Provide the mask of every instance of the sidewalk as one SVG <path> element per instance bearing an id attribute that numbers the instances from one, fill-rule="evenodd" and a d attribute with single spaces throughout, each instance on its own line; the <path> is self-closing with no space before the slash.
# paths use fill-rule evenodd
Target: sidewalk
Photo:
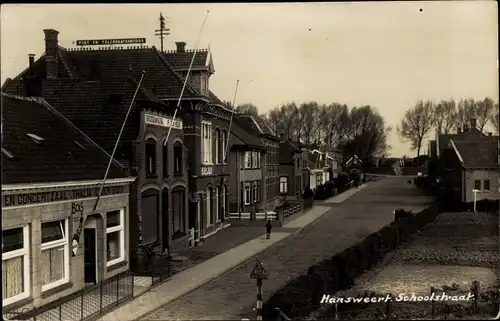
<path id="1" fill-rule="evenodd" d="M 166 304 L 179 298 L 193 290 L 237 267 L 240 263 L 244 262 L 277 243 L 301 231 L 302 229 L 315 221 L 332 209 L 328 206 L 316 205 L 304 214 L 291 221 L 275 231 L 270 240 L 265 239 L 265 234 L 229 250 L 210 259 L 181 272 L 173 276 L 171 280 L 159 285 L 135 299 L 131 302 L 111 312 L 99 319 L 103 321 L 126 320 L 137 320 L 142 316 Z M 339 203 L 361 190 L 361 188 L 350 190 L 329 199 L 328 201 Z"/>

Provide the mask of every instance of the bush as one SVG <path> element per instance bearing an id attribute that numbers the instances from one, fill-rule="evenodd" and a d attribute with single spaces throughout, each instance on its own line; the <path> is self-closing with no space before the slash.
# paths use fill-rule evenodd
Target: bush
<path id="1" fill-rule="evenodd" d="M 315 199 L 318 200 L 324 200 L 326 197 L 325 193 L 325 189 L 324 185 L 320 185 L 316 187 L 315 194 Z"/>
<path id="2" fill-rule="evenodd" d="M 314 197 L 314 193 L 311 189 L 309 185 L 305 188 L 303 195 L 303 198 L 306 199 L 308 199 Z"/>

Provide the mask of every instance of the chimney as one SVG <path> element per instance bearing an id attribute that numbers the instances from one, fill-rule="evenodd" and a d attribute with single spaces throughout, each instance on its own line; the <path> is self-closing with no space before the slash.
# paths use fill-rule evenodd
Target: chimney
<path id="1" fill-rule="evenodd" d="M 488 132 L 488 136 L 492 136 L 493 133 L 492 132 Z"/>
<path id="2" fill-rule="evenodd" d="M 46 78 L 57 78 L 58 74 L 58 60 L 57 56 L 58 48 L 58 34 L 59 32 L 53 29 L 44 29 L 45 37 L 45 50 L 46 72 Z"/>
<path id="3" fill-rule="evenodd" d="M 470 121 L 470 128 L 473 129 L 477 129 L 477 119 L 475 118 L 471 118 Z"/>
<path id="4" fill-rule="evenodd" d="M 463 133 L 465 133 L 469 130 L 468 125 L 466 122 L 464 125 L 463 123 Z"/>
<path id="5" fill-rule="evenodd" d="M 30 76 L 34 76 L 34 72 L 33 67 L 34 69 L 35 56 L 34 54 L 30 54 L 28 55 L 29 59 L 29 74 Z"/>
<path id="6" fill-rule="evenodd" d="M 280 142 L 285 142 L 286 140 L 285 138 L 285 134 L 283 133 L 281 133 L 279 134 Z"/>
<path id="7" fill-rule="evenodd" d="M 180 53 L 185 52 L 186 42 L 177 42 L 175 43 L 177 47 L 177 52 Z"/>
<path id="8" fill-rule="evenodd" d="M 457 130 L 457 134 L 462 134 L 462 127 L 458 127 Z"/>

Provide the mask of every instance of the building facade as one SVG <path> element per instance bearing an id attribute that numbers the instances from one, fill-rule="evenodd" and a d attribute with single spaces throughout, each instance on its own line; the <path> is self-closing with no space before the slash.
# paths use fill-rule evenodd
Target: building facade
<path id="1" fill-rule="evenodd" d="M 280 194 L 287 199 L 294 199 L 301 198 L 305 188 L 308 183 L 304 178 L 304 162 L 302 150 L 294 143 L 289 140 L 285 139 L 283 135 L 280 135 L 280 142 L 279 153 L 280 163 L 279 167 L 280 175 Z"/>
<path id="2" fill-rule="evenodd" d="M 3 121 L 2 172 L 3 177 L 2 194 L 2 236 L 3 306 L 4 310 L 24 308 L 29 309 L 39 307 L 83 289 L 88 284 L 96 284 L 129 269 L 128 233 L 129 201 L 129 185 L 136 179 L 127 175 L 120 164 L 112 161 L 106 182 L 102 182 L 111 157 L 43 99 L 2 94 Z"/>

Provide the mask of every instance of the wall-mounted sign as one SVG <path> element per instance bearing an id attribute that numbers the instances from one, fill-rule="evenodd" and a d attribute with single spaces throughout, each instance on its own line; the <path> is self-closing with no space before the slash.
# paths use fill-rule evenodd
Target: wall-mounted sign
<path id="1" fill-rule="evenodd" d="M 88 198 L 97 197 L 100 188 L 98 187 L 72 190 L 53 191 L 45 192 L 26 193 L 22 194 L 4 195 L 2 197 L 2 206 L 5 207 L 17 206 L 35 204 L 39 204 L 64 201 L 68 200 Z M 124 186 L 114 186 L 112 187 L 104 187 L 102 191 L 101 196 L 121 194 L 125 192 Z"/>
<path id="2" fill-rule="evenodd" d="M 211 175 L 212 175 L 212 166 L 202 166 L 201 168 L 201 172 L 202 176 Z"/>
<path id="3" fill-rule="evenodd" d="M 178 120 L 172 120 L 172 119 L 154 115 L 149 114 L 145 114 L 145 123 L 147 124 L 159 126 L 168 128 L 171 127 L 175 129 L 182 129 L 183 125 L 182 121 Z"/>
<path id="4" fill-rule="evenodd" d="M 146 38 L 123 38 L 121 39 L 104 39 L 82 40 L 77 40 L 76 43 L 77 46 L 82 46 L 103 45 L 116 45 L 137 44 L 142 44 L 146 43 Z"/>

